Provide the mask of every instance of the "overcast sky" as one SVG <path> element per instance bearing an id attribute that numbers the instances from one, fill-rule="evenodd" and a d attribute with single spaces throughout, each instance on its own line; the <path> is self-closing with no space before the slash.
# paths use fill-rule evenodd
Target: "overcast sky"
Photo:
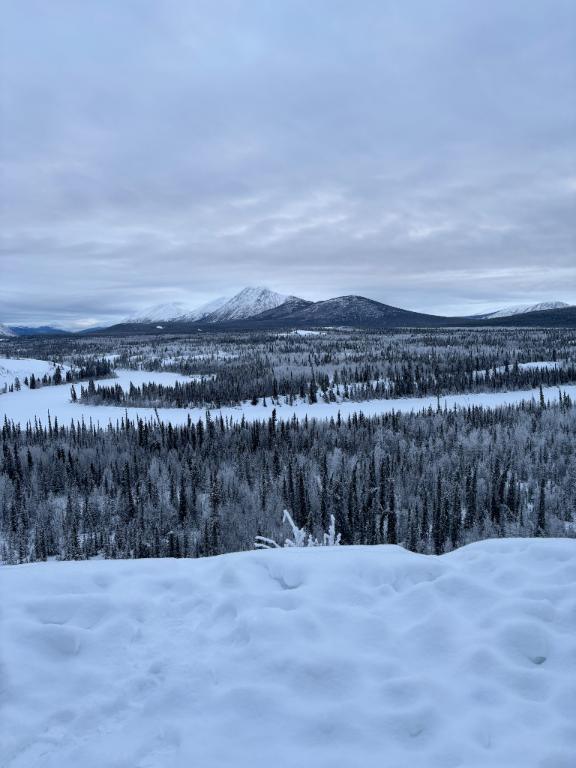
<path id="1" fill-rule="evenodd" d="M 0 257 L 0 323 L 61 323 L 75 327 L 119 319 L 137 309 L 165 301 L 202 302 L 255 284 L 316 300 L 354 292 L 402 307 L 449 314 L 469 313 L 512 303 L 557 299 L 576 303 L 576 3 L 572 0 L 208 0 L 3 0 L 0 48 L 0 219 L 3 241 Z"/>

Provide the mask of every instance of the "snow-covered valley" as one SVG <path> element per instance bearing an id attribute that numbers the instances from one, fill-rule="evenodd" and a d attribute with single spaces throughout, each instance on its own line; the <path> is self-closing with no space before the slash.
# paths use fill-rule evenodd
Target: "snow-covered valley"
<path id="1" fill-rule="evenodd" d="M 521 391 L 458 394 L 439 397 L 414 397 L 331 403 L 318 402 L 313 404 L 302 402 L 291 405 L 283 403 L 274 406 L 268 401 L 265 405 L 261 398 L 256 406 L 249 403 L 211 410 L 212 416 L 235 422 L 269 419 L 275 406 L 278 419 L 288 421 L 294 417 L 324 419 L 336 418 L 339 412 L 343 419 L 356 413 L 372 416 L 393 412 L 417 412 L 431 408 L 464 408 L 475 406 L 490 408 L 539 400 L 539 389 Z M 69 385 L 59 385 L 30 390 L 24 386 L 19 392 L 9 392 L 0 396 L 0 420 L 7 419 L 23 425 L 37 418 L 45 425 L 49 416 L 63 424 L 82 420 L 103 426 L 120 421 L 125 415 L 127 409 L 109 405 L 89 405 L 71 401 Z M 136 407 L 128 409 L 129 418 L 156 422 L 158 414 L 163 421 L 177 425 L 186 424 L 189 418 L 196 422 L 206 416 L 206 408 L 185 409 L 161 407 L 157 408 Z M 136 385 L 151 382 L 166 384 L 185 381 L 191 378 L 180 374 L 152 371 L 116 370 L 117 378 L 98 381 L 102 385 L 119 385 L 127 391 L 131 382 Z M 576 401 L 576 385 L 565 385 L 560 389 L 556 387 L 543 388 L 545 399 L 551 403 L 558 402 L 560 393 L 567 394 Z M 52 365 L 43 361 L 36 361 L 46 366 Z M 20 361 L 13 361 L 17 369 Z"/>
<path id="2" fill-rule="evenodd" d="M 394 546 L 294 549 L 241 553 L 197 560 L 53 562 L 0 568 L 3 699 L 1 762 L 4 768 L 179 768 L 270 768 L 357 768 L 573 768 L 576 749 L 576 544 L 573 540 L 508 540 L 482 541 L 441 557 L 416 555 Z"/>

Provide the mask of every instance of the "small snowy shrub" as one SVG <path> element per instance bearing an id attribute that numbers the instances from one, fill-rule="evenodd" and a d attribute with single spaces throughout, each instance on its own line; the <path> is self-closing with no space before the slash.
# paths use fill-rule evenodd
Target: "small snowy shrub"
<path id="1" fill-rule="evenodd" d="M 292 538 L 286 538 L 283 545 L 285 547 L 302 547 L 335 546 L 340 545 L 341 534 L 336 534 L 335 523 L 335 517 L 331 515 L 328 532 L 323 533 L 321 539 L 317 539 L 303 528 L 298 528 L 288 511 L 284 509 L 283 516 L 283 522 L 288 524 L 291 529 L 292 534 Z M 255 548 L 260 549 L 265 549 L 282 548 L 275 540 L 262 536 L 256 536 Z"/>

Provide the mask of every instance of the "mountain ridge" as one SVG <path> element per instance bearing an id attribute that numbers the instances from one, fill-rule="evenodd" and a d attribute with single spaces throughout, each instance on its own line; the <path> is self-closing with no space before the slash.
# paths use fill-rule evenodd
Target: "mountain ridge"
<path id="1" fill-rule="evenodd" d="M 475 319 L 491 319 L 507 317 L 511 317 L 520 314 L 525 314 L 540 311 L 546 311 L 560 309 L 564 309 L 570 307 L 568 303 L 560 301 L 546 301 L 533 304 L 529 304 L 513 305 L 489 312 L 479 313 L 468 317 Z"/>
<path id="2" fill-rule="evenodd" d="M 272 291 L 265 287 L 253 287 L 249 286 L 230 297 L 220 297 L 195 307 L 189 305 L 183 302 L 170 302 L 157 304 L 124 319 L 123 324 L 170 322 L 199 322 L 214 323 L 231 320 L 240 320 L 279 306 L 288 300 L 297 297 L 292 297 Z"/>
<path id="3" fill-rule="evenodd" d="M 168 333 L 183 334 L 205 330 L 271 330 L 290 327 L 326 327 L 335 326 L 382 329 L 388 328 L 457 327 L 576 327 L 576 307 L 560 302 L 543 302 L 532 305 L 522 305 L 509 314 L 510 308 L 472 316 L 452 317 L 409 310 L 386 304 L 360 295 L 350 294 L 316 302 L 275 292 L 263 287 L 246 287 L 229 299 L 222 297 L 192 309 L 179 302 L 156 305 L 120 323 L 104 328 L 85 329 L 80 334 L 149 334 Z M 54 332 L 48 328 L 23 329 L 26 335 Z M 3 337 L 16 335 L 9 326 L 3 326 L 5 330 Z"/>
<path id="4" fill-rule="evenodd" d="M 213 312 L 203 317 L 201 322 L 208 323 L 216 323 L 247 319 L 266 311 L 272 310 L 284 304 L 290 299 L 298 298 L 275 292 L 263 287 L 246 287 Z"/>
<path id="5" fill-rule="evenodd" d="M 356 325 L 364 327 L 396 327 L 413 324 L 418 325 L 424 324 L 437 325 L 444 321 L 444 317 L 414 312 L 389 305 L 358 295 L 347 295 L 317 302 L 308 302 L 304 305 L 294 305 L 294 311 L 287 312 L 284 306 L 261 313 L 249 319 L 256 324 L 276 321 L 285 323 L 287 321 L 300 325 Z"/>

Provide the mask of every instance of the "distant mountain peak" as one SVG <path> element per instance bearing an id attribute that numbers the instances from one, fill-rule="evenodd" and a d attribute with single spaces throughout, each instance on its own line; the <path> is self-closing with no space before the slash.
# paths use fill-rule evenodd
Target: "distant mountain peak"
<path id="1" fill-rule="evenodd" d="M 506 317 L 534 312 L 566 308 L 571 305 L 561 301 L 550 301 L 531 304 L 513 305 L 489 312 L 472 316 L 479 319 L 492 319 Z"/>
<path id="2" fill-rule="evenodd" d="M 203 322 L 213 323 L 234 321 L 248 318 L 283 305 L 286 301 L 297 298 L 275 292 L 265 287 L 250 286 L 243 289 L 212 313 L 203 318 Z"/>
<path id="3" fill-rule="evenodd" d="M 127 318 L 123 322 L 133 324 L 150 324 L 160 322 L 194 322 L 211 323 L 224 322 L 244 319 L 276 307 L 295 297 L 290 297 L 273 291 L 266 287 L 256 286 L 249 286 L 244 288 L 232 297 L 221 297 L 196 307 L 180 302 L 163 303 L 152 306 Z"/>
<path id="4" fill-rule="evenodd" d="M 444 318 L 412 312 L 395 307 L 358 295 L 347 295 L 316 302 L 312 302 L 289 297 L 283 304 L 254 316 L 249 319 L 250 327 L 271 327 L 290 326 L 294 327 L 321 326 L 393 327 L 437 325 L 444 321 Z"/>
<path id="5" fill-rule="evenodd" d="M 123 322 L 130 323 L 150 323 L 169 320 L 181 316 L 191 309 L 182 302 L 167 302 L 153 305 L 133 315 L 126 318 Z"/>
<path id="6" fill-rule="evenodd" d="M 226 297 L 221 297 L 196 307 L 183 302 L 170 302 L 157 304 L 147 308 L 127 318 L 122 322 L 126 323 L 148 324 L 150 323 L 180 321 L 193 322 L 198 321 L 218 308 L 229 299 Z"/>
<path id="7" fill-rule="evenodd" d="M 219 308 L 226 303 L 230 299 L 227 297 L 218 297 L 218 298 L 202 304 L 192 310 L 190 310 L 176 317 L 178 321 L 198 322 L 211 313 Z"/>
<path id="8" fill-rule="evenodd" d="M 1 324 L 0 325 L 0 337 L 13 337 L 17 335 L 12 329 L 5 325 Z"/>

